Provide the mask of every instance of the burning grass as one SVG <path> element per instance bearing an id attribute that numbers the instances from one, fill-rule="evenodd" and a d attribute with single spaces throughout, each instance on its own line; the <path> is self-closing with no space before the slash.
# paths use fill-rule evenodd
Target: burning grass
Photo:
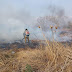
<path id="1" fill-rule="evenodd" d="M 16 49 L 4 50 L 0 50 L 0 72 L 13 72 L 11 71 L 18 72 L 24 72 L 27 64 L 31 66 L 33 71 L 36 72 L 71 72 L 72 70 L 72 45 L 71 47 L 69 46 L 65 46 L 60 43 L 55 42 L 54 41 L 52 46 L 52 43 L 48 42 L 49 44 L 49 46 L 46 46 L 44 47 L 40 45 L 40 47 L 36 49 L 32 49 L 28 48 L 26 49 L 22 48 Z M 15 53 L 12 53 L 13 50 Z"/>

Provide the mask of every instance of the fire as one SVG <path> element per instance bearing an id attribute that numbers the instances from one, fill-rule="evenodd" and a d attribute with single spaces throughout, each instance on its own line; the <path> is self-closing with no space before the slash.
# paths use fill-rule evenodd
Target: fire
<path id="1" fill-rule="evenodd" d="M 40 29 L 40 26 L 39 27 Z"/>
<path id="2" fill-rule="evenodd" d="M 56 29 L 59 29 L 57 28 L 59 27 L 55 26 Z"/>
<path id="3" fill-rule="evenodd" d="M 54 26 L 50 26 L 51 30 L 53 27 Z"/>

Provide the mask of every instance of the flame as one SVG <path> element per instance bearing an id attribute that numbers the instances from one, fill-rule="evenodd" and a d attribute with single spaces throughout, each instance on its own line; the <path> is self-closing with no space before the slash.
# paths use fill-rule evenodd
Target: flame
<path id="1" fill-rule="evenodd" d="M 51 24 L 50 28 L 52 29 L 53 27 Z"/>
<path id="2" fill-rule="evenodd" d="M 40 28 L 40 26 L 37 27 Z"/>

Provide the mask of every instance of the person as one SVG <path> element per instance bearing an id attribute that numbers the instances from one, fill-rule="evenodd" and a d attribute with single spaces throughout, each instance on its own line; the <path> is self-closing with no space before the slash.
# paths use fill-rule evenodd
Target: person
<path id="1" fill-rule="evenodd" d="M 29 43 L 29 37 L 30 33 L 29 33 L 28 29 L 25 29 L 24 33 L 23 34 L 25 39 L 25 43 L 26 43 L 26 39 L 27 39 Z"/>

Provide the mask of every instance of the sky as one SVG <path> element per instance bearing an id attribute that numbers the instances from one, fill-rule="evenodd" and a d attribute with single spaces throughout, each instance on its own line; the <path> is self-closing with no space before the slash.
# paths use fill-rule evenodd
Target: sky
<path id="1" fill-rule="evenodd" d="M 72 17 L 72 0 L 0 0 L 0 40 L 2 39 L 11 40 L 15 39 L 19 39 L 23 37 L 22 33 L 23 33 L 25 28 L 28 28 L 32 34 L 34 32 L 31 32 L 35 30 L 34 29 L 33 27 L 36 22 L 36 18 L 38 18 L 40 16 L 49 15 L 49 10 L 48 8 L 50 5 L 55 6 L 59 8 L 61 8 L 65 11 L 65 15 L 71 17 Z M 37 28 L 36 30 L 36 33 L 39 32 Z M 40 36 L 40 34 L 37 35 Z"/>
<path id="2" fill-rule="evenodd" d="M 48 9 L 46 8 L 50 5 L 55 5 L 65 9 L 66 15 L 71 16 L 72 16 L 72 0 L 0 0 L 0 8 L 2 12 L 6 10 L 6 9 L 11 11 L 14 10 L 19 10 L 24 9 L 31 13 L 32 16 L 37 16 L 44 15 L 46 10 Z"/>

